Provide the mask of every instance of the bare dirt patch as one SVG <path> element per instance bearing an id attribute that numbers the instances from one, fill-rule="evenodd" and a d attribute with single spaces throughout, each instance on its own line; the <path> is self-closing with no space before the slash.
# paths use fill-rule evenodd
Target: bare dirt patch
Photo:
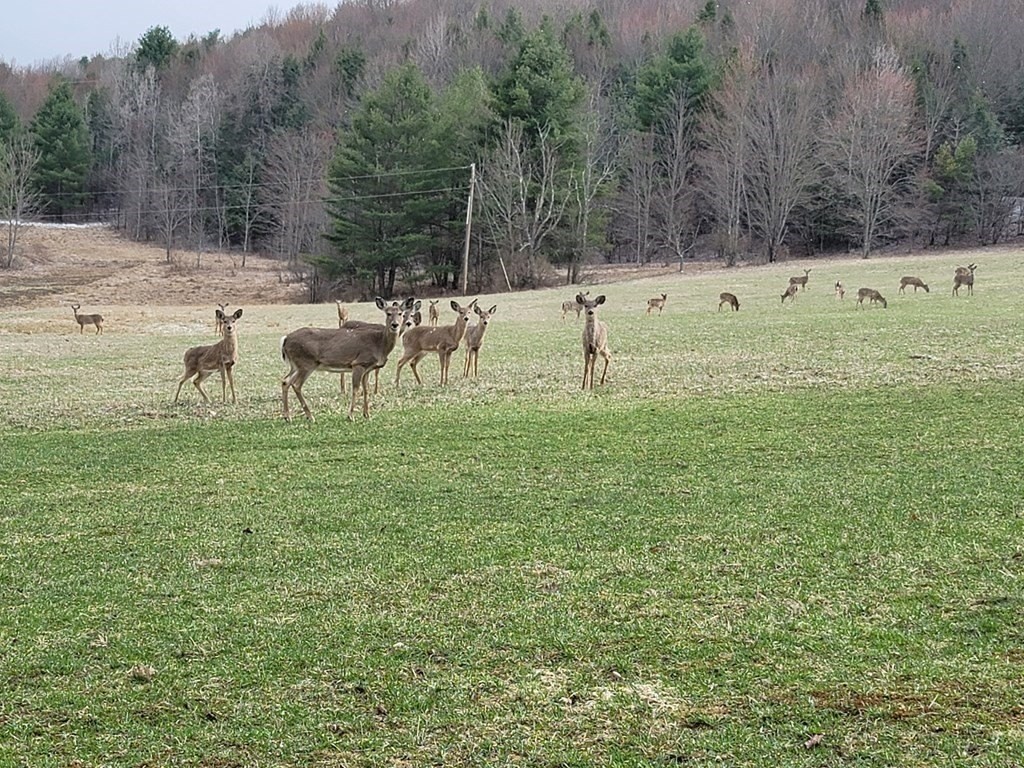
<path id="1" fill-rule="evenodd" d="M 0 271 L 0 301 L 9 308 L 34 308 L 79 302 L 87 312 L 91 306 L 169 305 L 262 304 L 285 304 L 302 302 L 305 294 L 302 284 L 289 282 L 290 274 L 285 265 L 279 261 L 248 253 L 243 268 L 241 253 L 205 252 L 197 268 L 195 252 L 174 252 L 169 263 L 163 248 L 131 241 L 107 226 L 26 226 L 19 242 L 19 254 L 13 269 Z"/>

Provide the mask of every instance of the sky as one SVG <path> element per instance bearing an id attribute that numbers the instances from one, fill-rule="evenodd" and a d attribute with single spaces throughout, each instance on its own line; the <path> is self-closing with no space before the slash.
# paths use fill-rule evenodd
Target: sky
<path id="1" fill-rule="evenodd" d="M 223 37 L 230 37 L 233 33 L 261 23 L 272 10 L 280 17 L 301 3 L 288 0 L 263 5 L 252 0 L 180 0 L 166 4 L 135 0 L 3 0 L 17 7 L 4 13 L 0 46 L 0 60 L 17 67 L 30 67 L 71 56 L 75 61 L 83 56 L 108 55 L 127 52 L 149 28 L 156 26 L 166 26 L 180 43 L 192 35 L 200 38 L 217 28 Z"/>

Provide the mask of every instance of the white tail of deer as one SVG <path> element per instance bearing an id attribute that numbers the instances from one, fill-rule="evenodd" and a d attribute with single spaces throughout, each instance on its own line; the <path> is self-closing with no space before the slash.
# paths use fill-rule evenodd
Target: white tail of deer
<path id="1" fill-rule="evenodd" d="M 401 304 L 388 304 L 378 296 L 375 304 L 387 315 L 383 328 L 343 328 L 339 329 L 301 328 L 281 338 L 281 356 L 291 369 L 282 380 L 282 398 L 284 419 L 291 420 L 288 393 L 290 388 L 297 397 L 308 420 L 313 420 L 312 412 L 302 394 L 303 384 L 314 371 L 321 370 L 338 373 L 352 373 L 352 397 L 348 417 L 352 419 L 359 390 L 363 390 L 363 416 L 369 417 L 369 395 L 366 379 L 367 372 L 383 367 L 401 332 L 404 312 L 415 303 L 411 297 Z"/>
<path id="2" fill-rule="evenodd" d="M 795 283 L 790 283 L 785 291 L 781 296 L 781 300 L 783 304 L 788 297 L 792 303 L 795 299 L 796 294 L 799 290 L 799 284 Z"/>
<path id="3" fill-rule="evenodd" d="M 585 323 L 582 334 L 582 342 L 584 358 L 584 369 L 582 389 L 594 388 L 594 371 L 597 355 L 603 356 L 604 364 L 600 385 L 604 383 L 611 356 L 607 346 L 608 338 L 608 329 L 606 324 L 596 318 L 596 308 L 604 303 L 606 299 L 604 295 L 600 295 L 591 301 L 581 294 L 576 297 L 585 312 Z"/>
<path id="4" fill-rule="evenodd" d="M 459 346 L 466 332 L 470 313 L 478 301 L 475 299 L 464 307 L 452 299 L 451 308 L 458 314 L 454 324 L 436 327 L 420 326 L 409 329 L 402 338 L 404 352 L 397 365 L 395 383 L 397 388 L 400 382 L 400 373 L 403 366 L 409 364 L 417 383 L 422 384 L 417 368 L 420 361 L 428 352 L 437 352 L 440 365 L 440 384 L 447 384 L 451 356 Z"/>
<path id="5" fill-rule="evenodd" d="M 667 294 L 663 293 L 658 297 L 652 298 L 647 301 L 647 305 L 646 314 L 650 315 L 652 311 L 656 309 L 661 313 L 662 313 L 667 301 Z"/>
<path id="6" fill-rule="evenodd" d="M 835 284 L 835 294 L 836 298 L 840 300 L 844 299 L 845 293 L 845 288 L 842 282 L 837 280 Z"/>
<path id="7" fill-rule="evenodd" d="M 733 294 L 729 292 L 724 292 L 720 294 L 720 301 L 718 309 L 720 312 L 723 305 L 729 304 L 733 311 L 738 311 L 740 307 L 740 304 L 737 297 Z"/>
<path id="8" fill-rule="evenodd" d="M 490 319 L 497 312 L 497 306 L 493 305 L 489 310 L 482 310 L 478 306 L 473 308 L 478 317 L 477 324 L 469 327 L 465 335 L 466 345 L 466 354 L 464 370 L 464 378 L 469 376 L 471 366 L 474 379 L 477 375 L 478 361 L 479 354 Z"/>
<path id="9" fill-rule="evenodd" d="M 905 288 L 909 285 L 914 287 L 915 294 L 919 288 L 923 288 L 927 294 L 929 291 L 929 287 L 919 277 L 913 276 L 903 276 L 900 281 L 898 293 L 903 294 L 905 293 Z"/>
<path id="10" fill-rule="evenodd" d="M 84 333 L 84 327 L 87 325 L 93 325 L 96 329 L 96 334 L 102 334 L 104 318 L 99 314 L 79 314 L 78 311 L 82 306 L 79 304 L 73 304 L 72 307 L 75 319 L 80 327 L 80 334 Z"/>
<path id="11" fill-rule="evenodd" d="M 230 383 L 233 403 L 237 402 L 233 378 L 233 368 L 238 359 L 236 323 L 243 313 L 243 309 L 238 309 L 230 316 L 218 309 L 216 315 L 222 329 L 222 340 L 216 344 L 192 347 L 185 352 L 184 359 L 185 371 L 178 383 L 174 403 L 177 404 L 182 386 L 186 380 L 193 378 L 192 382 L 206 403 L 211 402 L 200 384 L 214 372 L 219 372 L 222 386 L 222 401 L 226 403 L 226 388 Z"/>
<path id="12" fill-rule="evenodd" d="M 804 269 L 804 275 L 800 277 L 789 277 L 789 285 L 797 285 L 802 289 L 806 289 L 806 287 L 811 269 Z"/>
<path id="13" fill-rule="evenodd" d="M 954 283 L 952 291 L 953 295 L 958 296 L 960 286 L 966 286 L 968 295 L 973 295 L 974 272 L 976 268 L 976 264 L 970 264 L 966 267 L 960 266 L 956 267 L 954 275 Z"/>
<path id="14" fill-rule="evenodd" d="M 863 308 L 863 303 L 865 299 L 869 299 L 871 303 L 881 303 L 883 308 L 887 308 L 887 302 L 877 290 L 866 288 L 860 288 L 858 291 L 857 305 Z"/>

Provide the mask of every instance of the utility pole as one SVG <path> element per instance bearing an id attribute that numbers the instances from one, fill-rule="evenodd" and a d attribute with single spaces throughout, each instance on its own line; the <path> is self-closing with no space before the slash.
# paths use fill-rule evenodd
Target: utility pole
<path id="1" fill-rule="evenodd" d="M 470 165 L 470 178 L 468 199 L 466 217 L 465 234 L 463 254 L 461 276 L 461 291 L 463 296 L 466 296 L 468 292 L 468 274 L 470 243 L 474 197 L 476 178 L 476 171 L 475 162 Z"/>

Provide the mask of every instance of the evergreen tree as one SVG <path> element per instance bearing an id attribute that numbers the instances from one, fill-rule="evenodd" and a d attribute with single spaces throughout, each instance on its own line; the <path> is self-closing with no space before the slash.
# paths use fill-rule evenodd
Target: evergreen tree
<path id="1" fill-rule="evenodd" d="M 703 37 L 698 29 L 692 27 L 674 35 L 670 40 L 666 51 L 642 66 L 637 74 L 634 101 L 634 110 L 637 127 L 642 130 L 656 130 L 665 123 L 671 111 L 675 109 L 681 96 L 685 96 L 691 112 L 696 115 L 702 107 L 714 84 L 714 66 L 706 52 Z"/>
<path id="2" fill-rule="evenodd" d="M 20 122 L 17 115 L 9 101 L 4 94 L 0 91 L 0 144 L 9 144 L 13 138 L 20 130 Z"/>
<path id="3" fill-rule="evenodd" d="M 54 86 L 33 120 L 31 130 L 39 157 L 35 170 L 35 184 L 40 193 L 44 211 L 61 219 L 70 211 L 85 203 L 86 180 L 92 164 L 91 139 L 82 111 L 74 102 L 70 85 L 67 81 L 61 80 Z"/>
<path id="4" fill-rule="evenodd" d="M 153 66 L 158 71 L 168 66 L 180 47 L 168 28 L 164 26 L 156 26 L 151 28 L 140 38 L 135 54 L 135 61 L 140 70 L 144 70 L 149 66 Z"/>

